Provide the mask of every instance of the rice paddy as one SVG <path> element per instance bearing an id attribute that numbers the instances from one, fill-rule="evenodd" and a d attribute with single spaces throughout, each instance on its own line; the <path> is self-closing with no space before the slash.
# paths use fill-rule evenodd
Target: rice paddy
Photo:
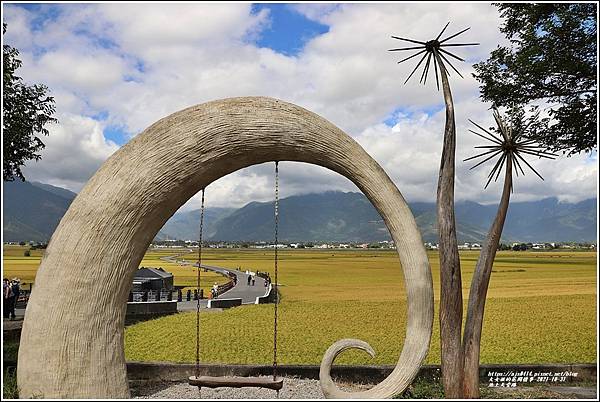
<path id="1" fill-rule="evenodd" d="M 369 342 L 377 353 L 374 359 L 360 352 L 350 351 L 340 356 L 339 364 L 395 364 L 403 345 L 406 317 L 406 298 L 401 270 L 394 251 L 280 251 L 279 279 L 282 295 L 278 333 L 279 362 L 285 364 L 319 364 L 324 351 L 335 341 L 342 338 L 355 337 Z M 488 295 L 482 343 L 481 362 L 488 363 L 594 362 L 596 357 L 596 252 L 517 252 L 509 251 L 498 253 Z M 219 314 L 205 314 L 201 321 L 201 361 L 206 362 L 268 364 L 272 360 L 273 305 L 259 305 L 227 310 Z M 131 360 L 147 360 L 193 362 L 195 354 L 195 314 L 186 313 L 137 324 L 126 329 L 126 357 Z M 207 264 L 233 268 L 240 267 L 272 272 L 272 252 L 260 250 L 211 250 L 206 254 Z M 470 281 L 478 252 L 460 252 L 463 272 L 465 305 Z M 439 363 L 439 326 L 436 314 L 428 363 Z M 429 256 L 433 272 L 437 314 L 439 268 L 437 253 L 431 252 Z"/>
<path id="2" fill-rule="evenodd" d="M 404 339 L 406 316 L 406 297 L 402 274 L 396 253 L 392 250 L 290 250 L 280 251 L 279 278 L 282 293 L 278 334 L 279 362 L 283 364 L 319 364 L 324 351 L 337 339 L 352 337 L 368 341 L 377 352 L 375 359 L 356 351 L 345 352 L 336 362 L 343 364 L 393 364 L 397 361 Z M 595 252 L 524 252 L 504 251 L 497 254 L 487 299 L 481 354 L 481 363 L 507 363 L 596 362 L 596 284 L 597 257 Z M 251 305 L 227 310 L 217 314 L 203 314 L 201 321 L 201 358 L 202 362 L 240 363 L 270 363 L 272 358 L 273 305 Z M 128 326 L 125 331 L 126 359 L 131 360 L 152 361 L 194 362 L 195 356 L 195 313 L 182 313 Z M 246 249 L 209 249 L 203 255 L 203 263 L 225 267 L 273 272 L 273 251 Z M 34 278 L 41 254 L 39 250 L 32 251 L 31 257 L 23 257 L 23 250 L 4 247 L 4 275 L 30 280 Z M 159 257 L 182 252 L 171 249 L 149 250 L 140 266 L 160 266 L 174 274 L 176 284 L 194 287 L 196 275 L 192 268 L 165 262 Z M 439 363 L 439 329 L 437 313 L 439 294 L 439 266 L 437 253 L 429 252 L 433 274 L 436 308 L 431 346 L 426 363 Z M 460 251 L 465 305 L 470 281 L 478 255 L 477 251 Z M 203 280 L 207 287 L 220 276 L 209 277 L 203 272 Z M 195 260 L 195 250 L 178 259 Z"/>
<path id="3" fill-rule="evenodd" d="M 35 280 L 35 275 L 40 264 L 44 250 L 31 250 L 29 258 L 24 256 L 25 251 L 29 250 L 29 246 L 3 245 L 3 264 L 4 276 L 9 278 L 18 277 L 25 284 L 24 288 L 28 289 L 30 283 Z M 174 256 L 185 253 L 187 249 L 182 250 L 164 249 L 151 249 L 145 255 L 143 259 L 140 263 L 140 267 L 150 267 L 157 268 L 161 267 L 174 275 L 174 285 L 179 286 L 183 286 L 184 291 L 191 287 L 195 289 L 197 280 L 197 270 L 193 267 L 167 261 L 161 259 L 161 257 Z M 202 271 L 201 275 L 204 294 L 208 294 L 210 289 L 215 281 L 219 284 L 226 283 L 229 279 L 223 276 L 210 271 L 206 272 Z M 192 263 L 196 261 L 196 253 L 193 252 L 177 258 L 178 262 L 184 260 Z"/>

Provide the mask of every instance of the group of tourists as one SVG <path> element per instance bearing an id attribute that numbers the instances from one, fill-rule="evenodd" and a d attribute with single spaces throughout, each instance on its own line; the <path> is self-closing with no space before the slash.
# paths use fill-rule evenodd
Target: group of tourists
<path id="1" fill-rule="evenodd" d="M 270 274 L 267 272 L 256 271 L 256 275 L 264 279 L 264 287 L 268 287 L 271 282 Z"/>
<path id="2" fill-rule="evenodd" d="M 255 276 L 252 274 L 247 274 L 247 285 L 250 286 L 250 285 L 254 286 L 255 284 Z"/>
<path id="3" fill-rule="evenodd" d="M 14 320 L 16 318 L 15 311 L 16 304 L 20 294 L 20 281 L 17 277 L 12 280 L 5 278 L 3 280 L 3 314 L 4 318 L 10 318 L 10 320 Z"/>
<path id="4" fill-rule="evenodd" d="M 271 278 L 269 273 L 267 272 L 263 272 L 257 271 L 257 275 L 261 276 L 264 280 L 264 286 L 267 287 L 268 287 L 271 282 Z"/>
<path id="5" fill-rule="evenodd" d="M 255 284 L 255 274 L 252 272 L 248 270 L 246 270 L 245 273 L 247 276 L 247 285 L 250 286 L 250 285 L 254 286 Z"/>
<path id="6" fill-rule="evenodd" d="M 271 283 L 271 279 L 269 273 L 265 272 L 256 271 L 256 273 L 253 272 L 248 270 L 245 270 L 245 274 L 247 275 L 247 285 L 250 286 L 254 286 L 256 281 L 255 277 L 258 276 L 262 277 L 264 280 L 264 286 L 267 287 Z"/>

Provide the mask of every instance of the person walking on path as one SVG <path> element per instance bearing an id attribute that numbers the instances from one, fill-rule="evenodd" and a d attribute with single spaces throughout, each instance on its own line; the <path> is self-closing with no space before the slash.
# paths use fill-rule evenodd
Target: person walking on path
<path id="1" fill-rule="evenodd" d="M 218 291 L 218 286 L 216 282 L 215 282 L 211 290 L 211 298 L 213 299 L 217 297 Z"/>
<path id="2" fill-rule="evenodd" d="M 255 277 L 253 274 L 251 277 L 252 286 L 255 286 Z"/>
<path id="3" fill-rule="evenodd" d="M 10 298 L 12 295 L 12 291 L 10 282 L 7 278 L 3 278 L 3 317 L 5 318 L 9 318 L 10 306 L 9 307 Z"/>
<path id="4" fill-rule="evenodd" d="M 247 278 L 247 285 L 250 286 L 251 281 L 251 277 L 248 273 Z"/>
<path id="5" fill-rule="evenodd" d="M 15 311 L 16 303 L 18 299 L 20 293 L 19 278 L 14 278 L 9 284 L 9 291 L 8 304 L 9 312 L 8 310 L 10 320 L 14 320 L 16 317 Z"/>

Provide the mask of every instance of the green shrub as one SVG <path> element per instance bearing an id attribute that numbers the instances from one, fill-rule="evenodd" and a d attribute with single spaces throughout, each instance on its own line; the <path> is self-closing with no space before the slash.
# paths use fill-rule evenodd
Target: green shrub
<path id="1" fill-rule="evenodd" d="M 439 380 L 433 380 L 418 378 L 402 393 L 394 396 L 394 399 L 443 399 L 445 396 L 443 386 Z"/>
<path id="2" fill-rule="evenodd" d="M 17 341 L 4 341 L 3 344 L 3 360 L 5 361 L 12 362 L 16 362 L 17 360 L 19 346 L 19 342 Z"/>

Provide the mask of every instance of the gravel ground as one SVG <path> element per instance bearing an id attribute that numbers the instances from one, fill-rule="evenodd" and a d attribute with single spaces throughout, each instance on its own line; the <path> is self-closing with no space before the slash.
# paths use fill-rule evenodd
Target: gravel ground
<path id="1" fill-rule="evenodd" d="M 200 395 L 197 387 L 190 386 L 186 383 L 156 383 L 152 385 L 148 384 L 138 386 L 132 385 L 132 396 L 136 399 L 277 399 L 276 391 L 268 389 L 252 388 L 202 388 Z M 486 399 L 566 399 L 579 398 L 597 400 L 597 391 L 595 387 L 543 386 L 524 387 L 510 388 L 505 389 L 499 388 L 489 389 L 482 386 L 482 397 Z M 279 399 L 325 399 L 321 391 L 318 380 L 285 377 L 284 386 L 279 395 Z M 356 391 L 369 389 L 373 385 L 365 384 L 356 384 L 335 382 L 342 389 L 348 391 Z"/>
<path id="2" fill-rule="evenodd" d="M 242 388 L 202 388 L 200 395 L 197 387 L 193 387 L 185 383 L 176 383 L 151 394 L 135 397 L 138 399 L 231 399 L 277 399 L 277 392 L 269 389 L 253 388 L 248 387 Z M 324 399 L 318 380 L 285 377 L 284 384 L 279 396 L 280 399 Z M 341 388 L 349 391 L 369 388 L 371 386 L 366 385 L 348 384 L 338 384 Z"/>

